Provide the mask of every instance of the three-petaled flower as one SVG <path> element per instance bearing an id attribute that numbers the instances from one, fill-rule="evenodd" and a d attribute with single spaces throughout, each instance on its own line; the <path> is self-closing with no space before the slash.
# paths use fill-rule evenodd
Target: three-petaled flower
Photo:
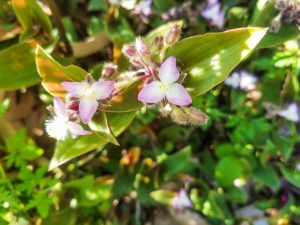
<path id="1" fill-rule="evenodd" d="M 99 81 L 92 82 L 90 83 L 85 81 L 81 82 L 62 82 L 62 86 L 73 96 L 79 99 L 79 112 L 81 119 L 85 124 L 89 123 L 91 119 L 96 112 L 98 108 L 99 104 L 98 101 L 101 100 L 108 98 L 111 94 L 113 90 L 114 82 L 112 81 L 105 81 L 101 80 Z"/>
<path id="2" fill-rule="evenodd" d="M 64 103 L 60 98 L 56 97 L 55 97 L 53 101 L 53 110 L 54 114 L 53 118 L 50 119 L 46 121 L 46 130 L 49 135 L 50 136 L 58 140 L 64 140 L 71 135 L 74 139 L 75 138 L 80 135 L 89 135 L 93 132 L 84 130 L 82 126 L 79 124 L 70 120 L 69 114 L 67 108 Z"/>
<path id="3" fill-rule="evenodd" d="M 182 106 L 186 106 L 191 104 L 192 100 L 189 94 L 186 90 L 178 81 L 180 74 L 179 70 L 176 66 L 176 58 L 173 56 L 171 56 L 165 60 L 161 66 L 158 72 L 158 76 L 159 80 L 155 80 L 145 86 L 140 92 L 138 96 L 138 100 L 145 103 L 151 104 L 155 104 L 160 102 L 165 98 L 171 103 L 175 105 Z"/>

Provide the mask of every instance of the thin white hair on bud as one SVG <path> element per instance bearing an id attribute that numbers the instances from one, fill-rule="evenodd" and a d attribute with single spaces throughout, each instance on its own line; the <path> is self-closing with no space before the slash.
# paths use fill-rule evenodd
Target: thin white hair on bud
<path id="1" fill-rule="evenodd" d="M 200 110 L 193 107 L 192 107 L 187 110 L 187 111 L 189 122 L 192 125 L 197 126 L 201 126 L 206 124 L 209 118 L 207 115 Z"/>

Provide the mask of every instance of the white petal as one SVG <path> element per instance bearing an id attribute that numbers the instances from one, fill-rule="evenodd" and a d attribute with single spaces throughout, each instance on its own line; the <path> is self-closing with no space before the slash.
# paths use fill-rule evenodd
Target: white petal
<path id="1" fill-rule="evenodd" d="M 176 66 L 176 59 L 174 56 L 170 56 L 164 61 L 159 70 L 159 75 L 158 73 L 159 78 L 162 82 L 166 84 L 170 84 L 176 82 L 179 78 L 180 74 L 178 69 Z"/>
<path id="2" fill-rule="evenodd" d="M 186 106 L 191 104 L 192 102 L 192 100 L 189 94 L 186 90 L 181 84 L 175 83 L 173 84 L 172 84 L 166 92 L 166 97 L 170 103 L 181 106 Z"/>
<path id="3" fill-rule="evenodd" d="M 145 103 L 151 104 L 155 104 L 161 101 L 165 96 L 165 91 L 160 87 L 161 83 L 160 81 L 153 81 L 152 83 L 148 84 L 139 92 L 138 96 L 138 100 Z"/>
<path id="4" fill-rule="evenodd" d="M 91 119 L 96 112 L 98 107 L 98 103 L 95 99 L 87 98 L 85 97 L 80 99 L 79 107 L 79 111 L 81 119 L 82 119 L 83 123 L 87 124 Z"/>

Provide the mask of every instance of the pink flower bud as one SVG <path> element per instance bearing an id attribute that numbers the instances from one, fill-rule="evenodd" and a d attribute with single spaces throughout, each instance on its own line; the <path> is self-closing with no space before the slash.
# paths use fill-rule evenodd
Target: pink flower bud
<path id="1" fill-rule="evenodd" d="M 150 51 L 144 40 L 140 37 L 136 38 L 136 40 L 135 47 L 137 52 L 141 58 L 143 58 L 150 55 Z"/>
<path id="2" fill-rule="evenodd" d="M 114 63 L 105 63 L 102 71 L 102 75 L 101 78 L 105 80 L 112 76 L 117 70 L 118 66 L 113 64 Z"/>
<path id="3" fill-rule="evenodd" d="M 122 51 L 125 56 L 130 59 L 135 56 L 136 52 L 136 49 L 134 45 L 124 45 L 122 49 Z"/>
<path id="4" fill-rule="evenodd" d="M 181 27 L 178 25 L 174 25 L 165 36 L 165 39 L 164 40 L 167 45 L 171 45 L 175 43 L 180 39 L 181 35 Z"/>
<path id="5" fill-rule="evenodd" d="M 164 42 L 164 38 L 161 36 L 159 36 L 154 39 L 154 44 L 157 50 L 161 50 L 163 48 Z"/>

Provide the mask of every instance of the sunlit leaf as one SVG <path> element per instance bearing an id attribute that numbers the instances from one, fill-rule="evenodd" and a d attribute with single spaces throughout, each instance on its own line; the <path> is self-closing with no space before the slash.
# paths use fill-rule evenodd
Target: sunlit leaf
<path id="1" fill-rule="evenodd" d="M 75 139 L 70 139 L 63 141 L 59 141 L 56 146 L 53 158 L 52 158 L 49 166 L 49 170 L 59 166 L 72 159 L 95 149 L 101 149 L 109 142 L 98 135 L 94 133 L 92 135 L 80 136 Z M 113 113 L 107 114 L 107 118 L 110 124 L 112 132 L 117 136 L 119 135 L 127 128 L 134 118 L 137 112 L 131 112 L 129 113 Z"/>
<path id="2" fill-rule="evenodd" d="M 184 39 L 178 42 L 167 51 L 167 56 L 175 56 L 182 66 L 181 68 L 183 72 L 187 72 L 187 77 L 183 84 L 193 96 L 197 96 L 206 92 L 226 79 L 227 77 L 234 68 L 250 54 L 264 36 L 266 32 L 266 29 L 260 28 L 241 28 L 239 29 L 234 29 L 219 33 L 210 33 L 203 35 L 196 36 Z"/>
<path id="3" fill-rule="evenodd" d="M 268 32 L 259 44 L 258 43 L 257 49 L 268 48 L 274 47 L 284 43 L 285 41 L 296 39 L 300 34 L 299 28 L 296 25 L 292 24 L 283 24 L 281 28 L 278 33 L 270 32 Z"/>
<path id="4" fill-rule="evenodd" d="M 31 41 L 19 43 L 4 50 L 0 52 L 0 89 L 9 90 L 15 90 L 20 88 L 32 86 L 33 85 L 39 83 L 40 79 L 37 73 L 35 64 L 34 57 L 35 42 Z"/>
<path id="5" fill-rule="evenodd" d="M 119 144 L 111 130 L 110 126 L 105 113 L 103 112 L 99 112 L 98 114 L 94 116 L 92 120 L 89 124 L 90 129 L 101 137 L 102 137 L 106 140 L 116 145 L 120 145 Z"/>
<path id="6" fill-rule="evenodd" d="M 150 193 L 150 196 L 156 201 L 162 204 L 169 205 L 173 204 L 172 203 L 172 201 L 176 195 L 177 194 L 173 192 L 168 190 L 156 190 L 158 191 L 154 191 Z"/>
<path id="7" fill-rule="evenodd" d="M 67 91 L 60 85 L 64 81 L 80 81 L 84 80 L 88 73 L 79 67 L 74 65 L 72 65 L 65 67 L 61 65 L 57 62 L 47 53 L 39 46 L 38 46 L 36 50 L 36 64 L 39 75 L 42 77 L 42 84 L 47 91 L 54 96 L 59 96 L 63 97 Z"/>

